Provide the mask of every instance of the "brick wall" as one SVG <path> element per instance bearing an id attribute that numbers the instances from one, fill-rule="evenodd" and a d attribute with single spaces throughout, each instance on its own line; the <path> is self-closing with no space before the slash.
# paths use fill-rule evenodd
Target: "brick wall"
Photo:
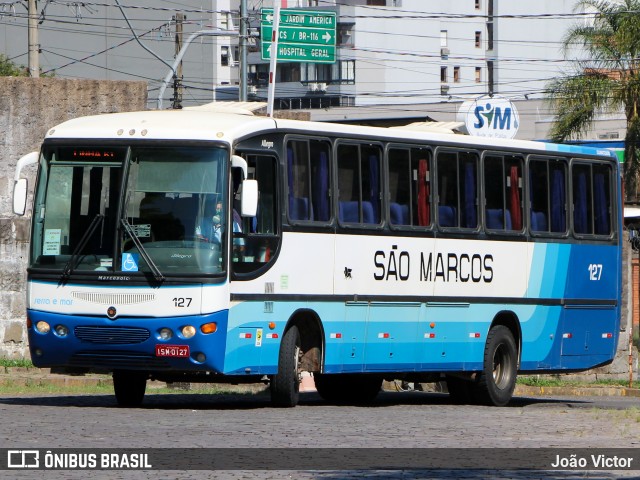
<path id="1" fill-rule="evenodd" d="M 24 218 L 12 214 L 13 177 L 17 160 L 23 155 L 38 149 L 48 129 L 68 119 L 88 115 L 145 109 L 147 97 L 147 82 L 98 81 L 69 79 L 0 77 L 0 310 L 0 357 L 19 358 L 28 356 L 24 326 L 25 312 L 25 287 L 30 221 L 30 210 Z M 25 171 L 31 190 L 34 183 L 36 170 L 34 166 Z"/>

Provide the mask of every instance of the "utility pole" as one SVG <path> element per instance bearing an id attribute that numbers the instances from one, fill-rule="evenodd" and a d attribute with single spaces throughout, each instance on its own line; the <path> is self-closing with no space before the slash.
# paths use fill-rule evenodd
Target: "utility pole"
<path id="1" fill-rule="evenodd" d="M 245 102 L 248 100 L 248 87 L 247 83 L 248 79 L 247 53 L 248 37 L 248 21 L 247 0 L 241 0 L 240 9 L 240 68 L 240 83 L 239 100 Z"/>
<path id="2" fill-rule="evenodd" d="M 28 0 L 28 60 L 29 76 L 37 79 L 40 75 L 39 60 L 39 52 L 40 46 L 38 42 L 38 20 L 36 0 Z"/>
<path id="3" fill-rule="evenodd" d="M 182 61 L 180 61 L 177 67 L 174 79 L 174 91 L 172 107 L 174 109 L 182 109 L 182 104 L 183 88 L 182 84 L 183 76 L 183 72 Z M 175 54 L 174 58 L 177 58 L 182 48 L 183 40 L 183 23 L 186 19 L 185 15 L 181 13 L 177 13 L 173 19 L 176 23 L 175 46 Z"/>

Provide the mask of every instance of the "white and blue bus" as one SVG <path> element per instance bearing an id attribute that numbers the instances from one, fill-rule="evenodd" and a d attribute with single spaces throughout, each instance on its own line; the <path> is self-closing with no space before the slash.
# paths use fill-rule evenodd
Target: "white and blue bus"
<path id="1" fill-rule="evenodd" d="M 404 129 L 338 125 L 260 117 L 241 111 L 220 112 L 192 109 L 102 115 L 71 120 L 49 130 L 40 151 L 24 157 L 17 166 L 14 210 L 24 214 L 27 187 L 19 172 L 28 162 L 40 162 L 34 198 L 27 295 L 27 328 L 33 364 L 74 372 L 111 371 L 119 405 L 141 404 L 148 379 L 172 382 L 269 382 L 272 402 L 279 406 L 296 406 L 302 372 L 312 372 L 319 395 L 331 402 L 367 402 L 376 396 L 384 379 L 424 382 L 446 381 L 452 400 L 501 406 L 510 402 L 518 373 L 573 372 L 604 365 L 613 360 L 619 333 L 621 294 L 621 192 L 618 162 L 608 151 L 536 142 L 491 139 Z"/>

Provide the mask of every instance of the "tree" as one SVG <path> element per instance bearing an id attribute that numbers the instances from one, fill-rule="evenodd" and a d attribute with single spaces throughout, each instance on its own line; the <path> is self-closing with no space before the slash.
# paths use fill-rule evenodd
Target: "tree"
<path id="1" fill-rule="evenodd" d="M 550 131 L 552 141 L 560 142 L 573 138 L 578 138 L 588 130 L 598 113 L 617 113 L 623 111 L 626 117 L 625 156 L 624 178 L 627 195 L 636 197 L 640 167 L 640 0 L 580 0 L 576 6 L 576 11 L 594 12 L 593 21 L 589 24 L 583 22 L 570 29 L 564 39 L 565 58 L 572 47 L 581 46 L 587 53 L 587 59 L 576 62 L 577 72 L 553 80 L 547 86 L 549 99 L 557 117 Z"/>
<path id="2" fill-rule="evenodd" d="M 4 55 L 0 53 L 0 76 L 28 76 L 28 70 L 22 66 L 18 66 L 9 59 Z"/>

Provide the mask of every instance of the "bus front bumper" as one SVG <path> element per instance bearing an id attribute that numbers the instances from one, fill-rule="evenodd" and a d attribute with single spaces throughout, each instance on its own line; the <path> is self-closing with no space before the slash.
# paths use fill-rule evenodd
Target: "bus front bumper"
<path id="1" fill-rule="evenodd" d="M 30 353 L 33 364 L 38 367 L 86 368 L 96 370 L 107 370 L 124 369 L 154 371 L 176 371 L 195 372 L 200 371 L 223 372 L 228 318 L 227 310 L 204 315 L 177 317 L 124 317 L 113 320 L 101 317 L 56 314 L 28 309 L 28 332 Z"/>

